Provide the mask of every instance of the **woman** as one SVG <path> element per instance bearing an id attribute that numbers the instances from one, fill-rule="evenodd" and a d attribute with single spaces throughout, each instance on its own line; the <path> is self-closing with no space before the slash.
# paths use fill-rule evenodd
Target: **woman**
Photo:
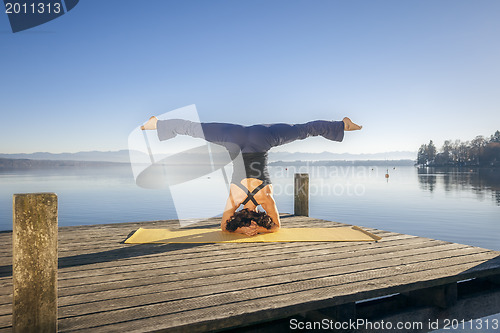
<path id="1" fill-rule="evenodd" d="M 312 136 L 322 136 L 333 141 L 343 141 L 344 131 L 359 130 L 363 127 L 356 124 L 346 117 L 341 121 L 314 121 L 303 124 L 279 124 L 246 126 L 224 123 L 197 123 L 181 119 L 159 120 L 153 116 L 140 128 L 144 130 L 156 130 L 160 140 L 166 140 L 174 137 L 178 134 L 201 138 L 213 143 L 219 144 L 225 147 L 231 156 L 237 156 L 241 151 L 243 162 L 242 166 L 235 165 L 231 183 L 229 196 L 222 216 L 221 227 L 223 231 L 239 233 L 251 236 L 261 233 L 277 231 L 280 227 L 279 214 L 273 196 L 273 190 L 267 166 L 268 150 L 274 147 Z M 267 214 L 258 212 L 256 207 L 260 205 Z M 243 210 L 235 212 L 242 204 Z"/>

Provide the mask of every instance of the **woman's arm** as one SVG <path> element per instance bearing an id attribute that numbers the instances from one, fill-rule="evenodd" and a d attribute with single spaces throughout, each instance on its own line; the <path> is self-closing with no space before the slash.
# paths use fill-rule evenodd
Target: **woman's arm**
<path id="1" fill-rule="evenodd" d="M 221 224 L 221 230 L 224 232 L 230 232 L 244 234 L 250 236 L 255 236 L 258 232 L 258 226 L 254 223 L 247 227 L 240 227 L 233 231 L 228 231 L 226 228 L 227 223 L 234 214 L 236 210 L 244 199 L 246 194 L 240 188 L 233 184 L 230 184 L 230 193 L 228 198 L 226 204 L 222 217 Z"/>
<path id="2" fill-rule="evenodd" d="M 275 225 L 271 229 L 267 229 L 263 227 L 259 227 L 259 232 L 277 232 L 280 228 L 280 222 L 279 213 L 274 199 L 272 193 L 272 185 L 268 185 L 270 186 L 270 190 L 265 192 L 263 197 L 259 201 L 262 207 L 271 218 Z"/>
<path id="3" fill-rule="evenodd" d="M 225 208 L 222 217 L 221 223 L 221 227 L 222 231 L 226 232 L 230 232 L 226 229 L 227 220 L 228 222 L 232 215 L 233 216 L 235 212 L 238 207 L 236 204 L 232 195 L 232 190 L 230 190 L 230 194 L 227 200 Z"/>
<path id="4" fill-rule="evenodd" d="M 256 199 L 271 218 L 275 225 L 270 229 L 259 226 L 254 222 L 248 227 L 240 227 L 231 232 L 238 233 L 253 236 L 259 233 L 265 233 L 276 232 L 280 227 L 280 222 L 279 215 L 272 193 L 272 185 L 269 184 L 256 194 Z M 241 202 L 245 199 L 246 195 L 240 188 L 233 184 L 230 185 L 230 193 L 222 216 L 221 225 L 221 230 L 224 232 L 230 232 L 226 228 L 227 223 L 234 214 Z M 251 209 L 253 207 L 247 207 Z"/>

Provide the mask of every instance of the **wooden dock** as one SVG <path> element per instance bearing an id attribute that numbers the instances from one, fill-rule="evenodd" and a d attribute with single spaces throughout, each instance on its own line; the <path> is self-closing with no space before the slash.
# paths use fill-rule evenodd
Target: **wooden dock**
<path id="1" fill-rule="evenodd" d="M 132 332 L 169 331 L 200 332 L 236 329 L 243 331 L 288 331 L 291 317 L 297 321 L 344 320 L 363 318 L 371 320 L 421 320 L 425 324 L 422 329 L 406 330 L 401 332 L 425 331 L 428 320 L 435 318 L 468 319 L 500 312 L 500 252 L 459 244 L 367 228 L 371 232 L 384 238 L 378 242 L 240 243 L 230 244 L 158 244 L 134 245 L 122 244 L 128 235 L 139 227 L 170 228 L 177 226 L 175 220 L 150 222 L 68 227 L 59 227 L 58 318 L 58 329 L 62 332 L 86 331 L 95 332 Z M 0 236 L 0 331 L 12 331 L 12 233 L 3 231 Z M 311 218 L 283 215 L 282 227 L 336 227 L 344 224 Z M 218 226 L 218 219 L 212 219 L 189 226 L 201 228 Z"/>

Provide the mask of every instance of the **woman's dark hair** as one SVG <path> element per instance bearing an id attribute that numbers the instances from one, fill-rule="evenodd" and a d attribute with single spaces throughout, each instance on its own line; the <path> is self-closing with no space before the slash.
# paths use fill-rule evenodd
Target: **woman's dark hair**
<path id="1" fill-rule="evenodd" d="M 226 226 L 226 230 L 231 231 L 235 231 L 237 228 L 250 226 L 251 222 L 255 221 L 257 225 L 261 226 L 267 229 L 271 229 L 275 224 L 267 213 L 263 212 L 258 212 L 249 210 L 245 208 L 239 211 L 234 213 L 234 214 L 227 222 Z"/>

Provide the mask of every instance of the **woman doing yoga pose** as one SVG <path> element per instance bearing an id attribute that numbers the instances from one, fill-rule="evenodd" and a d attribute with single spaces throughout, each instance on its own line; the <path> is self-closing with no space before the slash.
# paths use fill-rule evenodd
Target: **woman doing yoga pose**
<path id="1" fill-rule="evenodd" d="M 197 123 L 182 119 L 160 120 L 153 116 L 140 128 L 144 130 L 156 130 L 160 140 L 167 140 L 179 134 L 203 139 L 224 146 L 232 157 L 242 154 L 243 166 L 235 166 L 230 187 L 230 193 L 222 216 L 221 229 L 225 231 L 240 233 L 251 236 L 261 233 L 274 232 L 280 228 L 279 214 L 273 196 L 273 190 L 267 166 L 268 151 L 273 147 L 304 139 L 311 136 L 320 136 L 333 141 L 343 141 L 344 131 L 360 130 L 362 127 L 354 123 L 347 116 L 341 121 L 314 121 L 302 124 L 278 124 L 245 126 L 225 123 Z M 266 213 L 256 211 L 259 205 L 264 209 Z M 237 212 L 235 211 L 243 204 L 243 209 Z"/>

